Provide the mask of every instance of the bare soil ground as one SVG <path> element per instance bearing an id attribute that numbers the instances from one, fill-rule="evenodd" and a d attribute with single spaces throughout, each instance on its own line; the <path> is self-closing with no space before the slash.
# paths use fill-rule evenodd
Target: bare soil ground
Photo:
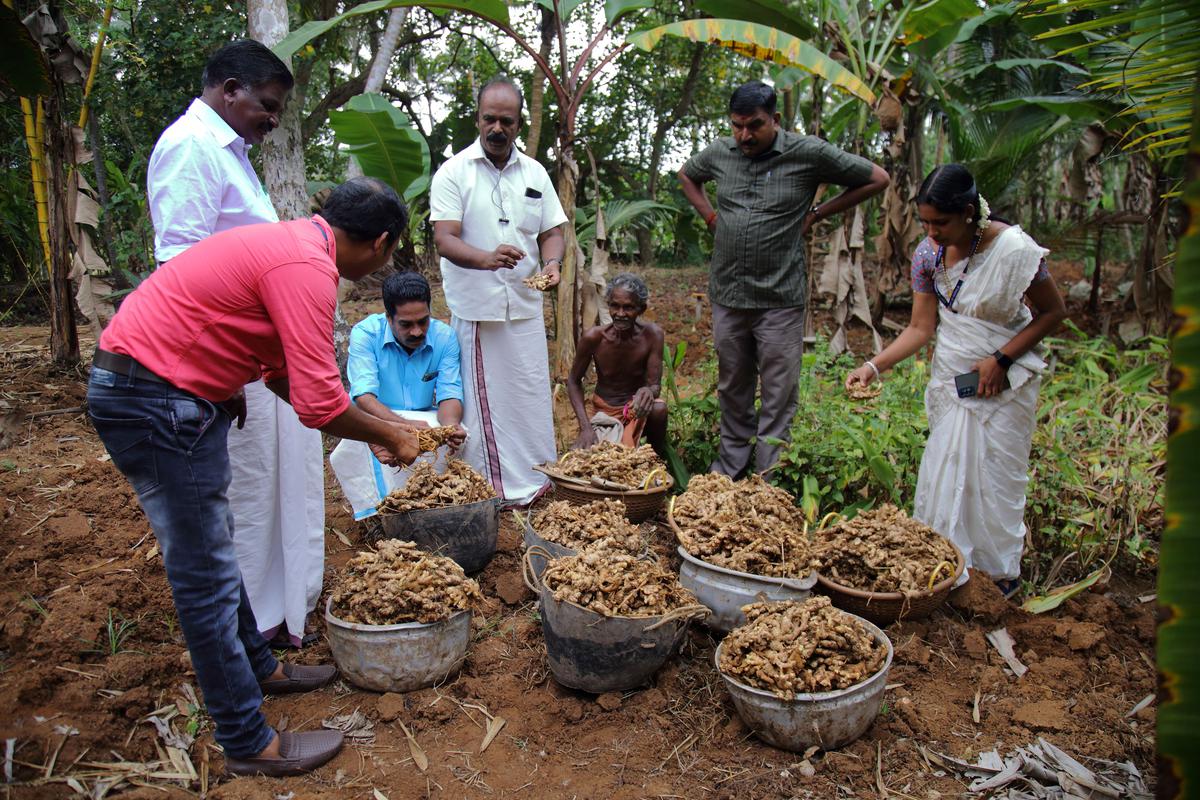
<path id="1" fill-rule="evenodd" d="M 282 780 L 221 777 L 222 760 L 202 717 L 190 705 L 187 687 L 194 684 L 153 536 L 127 483 L 110 462 L 81 411 L 27 419 L 28 412 L 82 407 L 85 372 L 57 372 L 46 363 L 46 328 L 0 328 L 0 479 L 3 485 L 0 528 L 0 739 L 12 740 L 13 783 L 4 786 L 6 797 L 103 796 L 102 780 L 133 775 L 113 789 L 127 797 L 182 797 L 202 792 L 213 798 L 364 798 L 487 797 L 570 798 L 766 798 L 872 796 L 935 798 L 962 794 L 965 783 L 927 762 L 921 748 L 972 760 L 982 750 L 1007 750 L 1044 737 L 1077 757 L 1133 761 L 1153 785 L 1154 706 L 1126 714 L 1154 689 L 1154 603 L 1139 600 L 1154 589 L 1145 579 L 1117 579 L 1045 615 L 1031 616 L 1003 600 L 989 580 L 972 580 L 929 619 L 898 624 L 887 630 L 897 650 L 884 708 L 871 730 L 854 745 L 809 759 L 764 745 L 740 722 L 712 665 L 713 637 L 697 628 L 650 686 L 600 697 L 561 688 L 549 677 L 535 605 L 519 574 L 519 537 L 506 517 L 496 557 L 478 577 L 489 604 L 475 619 L 470 655 L 459 676 L 435 690 L 380 696 L 339 683 L 313 694 L 267 699 L 264 710 L 273 725 L 299 731 L 357 709 L 374 724 L 374 743 L 351 746 L 312 776 Z M 701 271 L 652 270 L 656 317 L 673 341 L 689 341 L 688 374 L 710 349 L 707 314 L 694 319 L 690 292 L 705 285 Z M 327 469 L 327 584 L 361 545 L 361 534 Z M 201 724 L 186 764 L 171 763 L 149 716 L 156 712 L 182 731 L 189 717 Z M 1016 679 L 983 636 L 1006 626 L 1030 672 Z M 312 663 L 331 658 L 324 641 L 287 658 Z M 507 722 L 484 753 L 485 711 Z M 400 724 L 404 723 L 428 759 L 427 771 L 417 767 Z M 378 307 L 367 299 L 352 305 L 352 321 Z M 168 776 L 191 766 L 197 779 L 177 782 Z M 135 776 L 133 763 L 155 765 Z"/>

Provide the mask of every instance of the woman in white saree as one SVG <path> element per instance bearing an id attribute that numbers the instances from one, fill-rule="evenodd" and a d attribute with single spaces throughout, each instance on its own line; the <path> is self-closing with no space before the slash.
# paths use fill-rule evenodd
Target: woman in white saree
<path id="1" fill-rule="evenodd" d="M 1041 340 L 1058 327 L 1067 314 L 1060 294 L 1044 266 L 1046 251 L 1017 226 L 989 218 L 987 204 L 979 195 L 970 172 L 959 164 L 938 167 L 925 178 L 917 197 L 919 217 L 929 236 L 916 249 L 913 261 L 913 308 L 910 324 L 887 348 L 848 375 L 845 386 L 870 384 L 891 367 L 920 350 L 936 334 L 935 351 L 925 398 L 930 433 L 919 471 L 913 515 L 955 543 L 963 551 L 969 568 L 986 571 L 1009 597 L 1017 592 L 1025 533 L 1024 514 L 1029 456 L 1042 372 L 1046 366 L 1038 351 Z M 973 396 L 959 397 L 955 376 L 978 373 L 978 388 Z"/>

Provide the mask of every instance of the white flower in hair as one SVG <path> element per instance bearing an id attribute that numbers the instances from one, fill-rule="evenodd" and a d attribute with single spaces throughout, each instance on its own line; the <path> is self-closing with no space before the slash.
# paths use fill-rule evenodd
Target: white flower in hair
<path id="1" fill-rule="evenodd" d="M 988 226 L 990 222 L 990 207 L 986 199 L 981 194 L 979 197 L 979 215 L 977 223 L 977 227 L 981 230 L 985 230 Z"/>

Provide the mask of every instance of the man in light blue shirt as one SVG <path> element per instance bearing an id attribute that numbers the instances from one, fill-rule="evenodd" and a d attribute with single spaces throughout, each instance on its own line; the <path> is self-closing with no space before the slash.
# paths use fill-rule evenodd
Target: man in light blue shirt
<path id="1" fill-rule="evenodd" d="M 347 369 L 351 396 L 360 409 L 385 420 L 399 420 L 419 429 L 434 424 L 458 427 L 458 434 L 450 439 L 447 449 L 452 453 L 462 446 L 468 432 L 460 425 L 463 414 L 463 392 L 460 364 L 460 347 L 454 330 L 447 324 L 431 318 L 431 291 L 426 279 L 416 272 L 392 274 L 383 283 L 382 291 L 385 313 L 370 315 L 352 328 Z M 404 485 L 412 471 L 385 467 L 364 443 L 344 439 L 330 455 L 330 462 L 355 519 L 360 521 L 376 514 L 376 506 L 389 492 Z M 436 470 L 446 462 L 441 453 L 419 457 L 433 462 Z"/>
<path id="2" fill-rule="evenodd" d="M 449 325 L 430 317 L 431 290 L 427 282 L 418 272 L 392 274 L 383 283 L 382 291 L 385 313 L 371 315 L 353 327 L 349 347 L 348 370 L 351 397 L 361 409 L 384 419 L 404 418 L 393 410 L 436 411 L 437 422 L 444 426 L 458 426 L 463 414 L 460 350 L 456 335 Z M 456 446 L 462 443 L 462 437 L 451 442 Z"/>

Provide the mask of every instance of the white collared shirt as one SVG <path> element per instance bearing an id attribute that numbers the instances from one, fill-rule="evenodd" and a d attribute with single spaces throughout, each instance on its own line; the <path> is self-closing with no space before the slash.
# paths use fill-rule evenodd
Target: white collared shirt
<path id="1" fill-rule="evenodd" d="M 203 99 L 195 98 L 185 113 L 169 126 L 158 139 L 149 162 L 147 176 L 148 201 L 155 230 L 155 257 L 161 264 L 212 234 L 244 225 L 278 221 L 277 214 L 248 157 L 249 146 Z"/>
<path id="2" fill-rule="evenodd" d="M 490 252 L 501 244 L 512 244 L 527 254 L 513 269 L 491 271 L 461 268 L 443 257 L 440 263 L 446 302 L 455 317 L 469 321 L 504 321 L 542 317 L 543 293 L 525 286 L 522 281 L 540 271 L 539 235 L 567 221 L 550 177 L 541 165 L 515 148 L 503 170 L 498 170 L 487 157 L 478 139 L 445 162 L 433 177 L 430 194 L 431 221 L 458 221 L 462 223 L 461 239 L 468 245 Z"/>

